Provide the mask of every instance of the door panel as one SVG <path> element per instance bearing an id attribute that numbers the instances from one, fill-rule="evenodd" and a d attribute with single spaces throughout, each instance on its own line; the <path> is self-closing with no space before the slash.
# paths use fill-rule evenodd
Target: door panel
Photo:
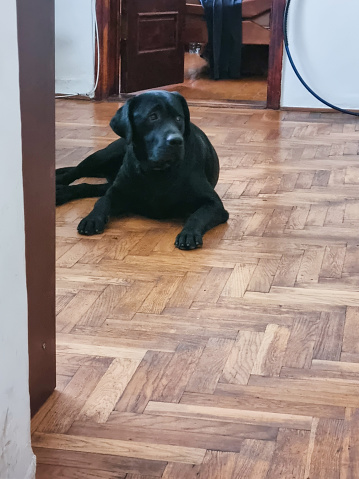
<path id="1" fill-rule="evenodd" d="M 169 13 L 163 13 L 165 14 L 155 16 L 150 14 L 139 14 L 138 23 L 138 53 L 141 54 L 156 51 L 164 51 L 174 49 L 176 48 L 176 39 L 173 33 L 176 29 L 176 25 L 177 19 L 175 14 Z"/>
<path id="2" fill-rule="evenodd" d="M 121 68 L 121 77 L 120 92 L 131 92 L 183 82 L 184 78 L 184 46 L 182 40 L 182 33 L 184 24 L 185 0 L 122 0 Z"/>

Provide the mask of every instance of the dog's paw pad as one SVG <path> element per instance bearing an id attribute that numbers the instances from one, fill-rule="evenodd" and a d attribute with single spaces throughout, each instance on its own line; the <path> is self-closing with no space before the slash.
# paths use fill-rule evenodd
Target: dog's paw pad
<path id="1" fill-rule="evenodd" d="M 104 230 L 106 222 L 105 219 L 100 216 L 94 216 L 90 215 L 81 220 L 81 221 L 78 226 L 77 231 L 78 229 L 79 234 L 90 236 L 97 234 L 101 234 Z"/>
<path id="2" fill-rule="evenodd" d="M 177 237 L 175 242 L 175 246 L 180 249 L 183 250 L 191 250 L 202 247 L 203 242 L 202 240 L 202 236 L 200 233 L 196 232 L 182 231 Z"/>

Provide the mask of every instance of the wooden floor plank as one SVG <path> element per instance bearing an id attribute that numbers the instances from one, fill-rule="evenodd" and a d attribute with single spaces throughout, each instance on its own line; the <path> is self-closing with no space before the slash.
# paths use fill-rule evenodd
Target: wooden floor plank
<path id="1" fill-rule="evenodd" d="M 310 429 L 311 422 L 311 418 L 307 416 L 300 416 L 277 413 L 273 413 L 244 410 L 216 407 L 199 406 L 190 404 L 178 404 L 154 402 L 149 402 L 146 408 L 145 412 L 154 414 L 175 415 L 181 417 L 206 418 L 208 419 L 232 421 L 247 424 L 256 424 L 267 425 L 273 427 L 282 427 L 283 424 L 292 424 L 292 427 L 300 429 Z"/>
<path id="2" fill-rule="evenodd" d="M 315 477 L 319 479 L 340 479 L 340 460 L 343 441 L 344 426 L 343 421 L 329 420 L 319 420 L 315 435 L 314 448 L 311 458 L 309 477 Z"/>
<path id="3" fill-rule="evenodd" d="M 290 330 L 288 328 L 279 326 L 274 324 L 269 324 L 266 330 L 258 352 L 257 358 L 251 373 L 258 375 L 279 375 L 283 362 L 290 334 Z"/>
<path id="4" fill-rule="evenodd" d="M 161 477 L 167 465 L 167 461 L 152 460 L 136 458 L 125 456 L 111 455 L 107 453 L 103 453 L 98 451 L 95 453 L 79 452 L 66 449 L 35 447 L 33 449 L 37 459 L 37 464 L 41 464 L 64 467 L 73 468 L 77 467 L 86 470 L 90 474 L 92 470 L 97 470 L 114 472 L 120 476 L 123 474 L 130 473 L 143 475 L 147 475 L 155 477 Z"/>
<path id="5" fill-rule="evenodd" d="M 123 474 L 119 475 L 116 471 L 93 470 L 83 469 L 76 467 L 69 467 L 57 466 L 38 464 L 36 470 L 36 479 L 46 479 L 50 478 L 55 479 L 95 479 L 100 477 L 104 479 L 128 479 L 129 475 Z"/>
<path id="6" fill-rule="evenodd" d="M 222 294 L 223 296 L 236 297 L 243 297 L 244 294 L 248 286 L 252 276 L 257 266 L 253 264 L 242 264 L 240 263 L 235 265 L 230 276 L 223 289 Z"/>
<path id="7" fill-rule="evenodd" d="M 348 307 L 347 310 L 344 332 L 343 344 L 342 351 L 346 353 L 359 353 L 359 334 L 358 327 L 359 307 Z"/>
<path id="8" fill-rule="evenodd" d="M 162 445 L 166 445 L 207 449 L 220 449 L 224 451 L 240 452 L 246 434 L 229 435 L 227 431 L 224 435 L 218 434 L 207 434 L 200 431 L 195 432 L 180 429 L 181 421 L 179 421 L 179 427 L 167 427 L 163 430 L 160 425 L 166 423 L 158 418 L 156 427 L 145 427 L 145 420 L 142 427 L 132 427 L 122 422 L 120 428 L 118 422 L 112 420 L 105 424 L 93 424 L 78 422 L 74 423 L 69 432 L 70 435 L 91 437 L 120 440 L 129 442 L 136 441 L 143 443 Z M 254 438 L 262 436 L 266 439 L 277 435 L 276 428 L 267 427 L 263 427 L 261 431 L 253 431 Z M 247 435 L 251 435 L 249 430 Z"/>
<path id="9" fill-rule="evenodd" d="M 249 479 L 265 479 L 267 474 L 274 448 L 274 443 L 254 440 L 246 440 L 239 454 L 214 451 L 208 451 L 204 459 L 199 478 L 204 479 L 211 479 L 235 477 L 245 477 Z"/>
<path id="10" fill-rule="evenodd" d="M 287 479 L 300 479 L 304 478 L 307 454 L 309 444 L 310 432 L 301 430 L 289 429 L 280 429 L 277 439 L 276 447 L 273 458 L 266 479 L 277 479 L 284 476 Z"/>
<path id="11" fill-rule="evenodd" d="M 307 401 L 296 394 L 283 396 L 282 391 L 278 391 L 270 390 L 268 395 L 265 388 L 253 387 L 243 387 L 236 385 L 228 385 L 219 383 L 216 389 L 216 395 L 193 393 L 184 393 L 180 403 L 197 406 L 204 405 L 202 406 L 236 409 L 247 411 L 254 411 L 276 413 L 292 414 L 303 416 L 344 419 L 345 409 L 343 406 L 334 406 L 326 404 L 322 404 L 313 403 L 309 396 Z"/>
<path id="12" fill-rule="evenodd" d="M 275 427 L 263 426 L 241 423 L 232 423 L 223 420 L 203 419 L 199 419 L 192 417 L 182 417 L 160 414 L 149 414 L 121 413 L 114 411 L 111 415 L 107 423 L 111 427 L 116 430 L 116 434 L 121 434 L 124 429 L 128 431 L 136 431 L 138 435 L 146 429 L 148 433 L 151 431 L 168 431 L 174 433 L 177 431 L 194 435 L 201 435 L 211 437 L 217 435 L 223 438 L 226 437 L 233 439 L 246 439 L 273 440 L 277 437 L 278 429 Z M 82 423 L 82 431 L 86 429 L 86 423 Z M 70 430 L 73 431 L 77 423 L 76 421 Z"/>
<path id="13" fill-rule="evenodd" d="M 98 298 L 102 294 L 98 291 L 88 291 L 80 290 L 68 303 L 60 312 L 57 316 L 57 330 L 64 332 L 70 332 L 72 329 L 78 322 L 84 314 L 88 311 Z"/>
<path id="14" fill-rule="evenodd" d="M 206 277 L 205 280 L 196 295 L 196 300 L 211 303 L 215 303 L 222 292 L 223 286 L 232 274 L 232 269 L 228 268 L 212 268 Z"/>
<path id="15" fill-rule="evenodd" d="M 343 451 L 341 456 L 340 475 L 340 479 L 353 479 L 359 475 L 359 443 L 357 431 L 359 424 L 359 409 L 346 408 L 344 427 L 344 432 Z"/>
<path id="16" fill-rule="evenodd" d="M 176 290 L 178 286 L 181 282 L 179 278 L 168 278 L 164 277 L 159 280 L 145 300 L 141 307 L 137 311 L 144 313 L 149 313 L 158 314 L 162 312 L 168 301 L 168 299 Z"/>
<path id="17" fill-rule="evenodd" d="M 121 397 L 116 406 L 116 411 L 131 412 L 143 412 L 150 398 L 156 389 L 161 379 L 163 373 L 163 369 L 168 365 L 172 357 L 171 353 L 167 353 L 148 351 L 141 362 L 127 387 Z"/>
<path id="18" fill-rule="evenodd" d="M 256 388 L 261 388 L 265 387 L 269 397 L 277 397 L 281 392 L 285 384 L 287 398 L 291 397 L 296 399 L 299 402 L 308 400 L 310 398 L 311 402 L 318 404 L 324 404 L 357 407 L 359 406 L 359 399 L 357 396 L 359 392 L 359 384 L 347 381 L 343 383 L 334 379 L 333 380 L 319 381 L 306 379 L 304 380 L 273 377 L 251 376 L 248 384 Z M 221 385 L 222 390 L 226 387 L 235 391 L 236 385 Z"/>
<path id="19" fill-rule="evenodd" d="M 235 384 L 247 384 L 261 346 L 265 334 L 260 332 L 240 331 L 236 340 L 232 348 L 229 356 L 224 368 L 220 381 L 223 382 Z"/>
<path id="20" fill-rule="evenodd" d="M 57 434 L 49 434 L 37 432 L 33 434 L 33 446 L 40 447 L 53 448 L 72 451 L 91 453 L 98 453 L 153 460 L 180 462 L 191 464 L 198 464 L 202 463 L 205 453 L 205 449 L 165 445 L 148 444 L 140 442 L 115 440 L 96 438 L 90 438 L 83 436 L 76 436 Z"/>
<path id="21" fill-rule="evenodd" d="M 294 320 L 290 336 L 288 340 L 287 346 L 283 363 L 283 366 L 301 368 L 310 367 L 312 362 L 314 348 L 318 337 L 320 319 L 318 314 L 317 318 L 310 320 L 304 316 L 301 318 L 297 318 Z"/>
<path id="22" fill-rule="evenodd" d="M 77 418 L 82 420 L 91 419 L 97 422 L 102 423 L 107 421 L 118 400 L 126 388 L 128 383 L 135 372 L 140 362 L 137 360 L 124 359 L 120 358 L 115 358 L 108 369 L 100 380 L 82 408 Z"/>
<path id="23" fill-rule="evenodd" d="M 316 359 L 329 360 L 334 361 L 339 360 L 341 356 L 345 319 L 345 312 L 322 312 L 321 315 L 319 327 L 319 334 L 314 349 L 314 353 L 313 357 Z"/>
<path id="24" fill-rule="evenodd" d="M 255 291 L 264 293 L 269 292 L 271 286 L 279 264 L 279 260 L 270 260 L 260 259 L 258 264 L 249 282 L 248 291 Z"/>
<path id="25" fill-rule="evenodd" d="M 45 417 L 37 429 L 37 431 L 59 433 L 65 433 L 70 427 L 72 423 L 77 417 L 81 410 L 87 398 L 92 392 L 102 377 L 106 370 L 106 364 L 100 359 L 98 359 L 99 367 L 92 368 L 85 366 L 81 366 L 74 375 L 72 379 L 54 405 Z"/>
<path id="26" fill-rule="evenodd" d="M 162 376 L 158 385 L 151 395 L 151 400 L 156 401 L 162 401 L 179 402 L 191 377 L 196 369 L 199 361 L 203 353 L 204 346 L 190 343 L 182 342 L 177 348 L 170 361 L 166 370 Z"/>
<path id="27" fill-rule="evenodd" d="M 186 387 L 186 391 L 199 392 L 214 392 L 217 384 L 232 348 L 234 343 L 234 340 L 219 338 L 210 338 L 197 365 L 197 366 L 190 379 Z"/>

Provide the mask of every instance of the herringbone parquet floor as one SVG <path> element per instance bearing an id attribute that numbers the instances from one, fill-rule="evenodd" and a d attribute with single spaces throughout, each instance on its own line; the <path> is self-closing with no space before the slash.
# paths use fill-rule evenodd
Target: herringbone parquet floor
<path id="1" fill-rule="evenodd" d="M 191 108 L 192 121 L 205 130 L 218 151 L 222 166 L 218 191 L 230 213 L 230 221 L 206 234 L 203 249 L 189 252 L 176 250 L 172 244 L 181 224 L 130 217 L 113 221 L 104 235 L 87 238 L 76 235 L 76 223 L 89 211 L 95 200 L 80 200 L 57 209 L 58 389 L 33 420 L 33 445 L 38 461 L 38 479 L 155 479 L 359 479 L 359 121 L 336 113 L 277 112 L 258 110 Z M 72 165 L 115 138 L 107 124 L 118 104 L 62 101 L 58 102 L 58 166 Z"/>

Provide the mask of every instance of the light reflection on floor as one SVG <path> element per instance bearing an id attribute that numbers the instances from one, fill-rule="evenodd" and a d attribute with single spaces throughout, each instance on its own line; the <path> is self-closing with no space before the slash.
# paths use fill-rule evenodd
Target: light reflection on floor
<path id="1" fill-rule="evenodd" d="M 185 53 L 185 79 L 184 83 L 170 86 L 164 89 L 171 91 L 177 91 L 185 96 L 186 99 L 199 100 L 233 100 L 256 101 L 266 101 L 267 91 L 267 79 L 264 77 L 249 77 L 238 80 L 224 80 L 214 81 L 209 78 L 207 62 L 197 54 L 193 53 Z"/>

